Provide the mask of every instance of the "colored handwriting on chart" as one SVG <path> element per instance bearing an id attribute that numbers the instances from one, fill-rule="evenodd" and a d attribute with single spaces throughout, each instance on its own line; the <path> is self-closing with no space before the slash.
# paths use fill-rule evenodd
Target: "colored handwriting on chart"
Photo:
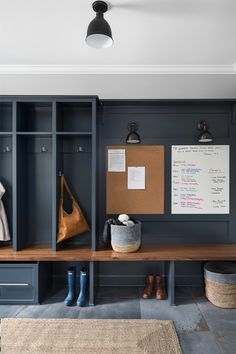
<path id="1" fill-rule="evenodd" d="M 172 146 L 172 214 L 197 214 L 214 213 L 221 214 L 229 213 L 229 146 L 221 145 L 213 145 L 209 146 Z"/>
<path id="2" fill-rule="evenodd" d="M 173 169 L 174 176 L 173 174 L 174 196 L 179 197 L 180 201 L 179 201 L 181 208 L 202 209 L 201 205 L 203 201 L 203 198 L 198 197 L 199 185 L 197 175 L 203 170 L 198 167 L 193 163 L 188 163 L 184 160 L 182 161 L 177 161 L 173 162 Z M 178 184 L 179 188 L 174 187 Z M 179 202 L 175 202 L 177 206 Z"/>

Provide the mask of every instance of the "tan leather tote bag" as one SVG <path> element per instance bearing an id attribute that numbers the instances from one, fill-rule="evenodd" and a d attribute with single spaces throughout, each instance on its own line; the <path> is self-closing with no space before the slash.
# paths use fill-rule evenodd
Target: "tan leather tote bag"
<path id="1" fill-rule="evenodd" d="M 60 178 L 60 189 L 61 187 L 60 196 L 59 215 L 58 226 L 57 243 L 58 243 L 67 239 L 81 234 L 90 230 L 90 228 L 78 204 L 73 196 L 63 175 Z M 70 198 L 72 202 L 72 213 L 67 213 L 64 209 L 64 188 L 66 189 Z"/>

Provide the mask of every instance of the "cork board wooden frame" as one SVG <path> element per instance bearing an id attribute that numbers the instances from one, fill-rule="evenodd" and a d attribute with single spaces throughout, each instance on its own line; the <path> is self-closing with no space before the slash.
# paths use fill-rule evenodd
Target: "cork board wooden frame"
<path id="1" fill-rule="evenodd" d="M 129 146 L 106 146 L 106 158 L 107 162 L 106 173 L 106 214 L 118 214 L 122 213 L 133 214 L 164 214 L 164 145 L 147 145 Z M 125 149 L 126 157 L 126 172 L 108 172 L 108 149 Z M 127 188 L 128 180 L 128 174 L 127 176 L 128 167 L 140 167 L 145 165 L 145 190 L 132 190 Z"/>

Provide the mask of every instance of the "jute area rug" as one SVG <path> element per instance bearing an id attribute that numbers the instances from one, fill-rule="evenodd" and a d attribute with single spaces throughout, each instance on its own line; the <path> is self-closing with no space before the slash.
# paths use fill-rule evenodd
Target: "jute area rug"
<path id="1" fill-rule="evenodd" d="M 172 321 L 148 320 L 101 320 L 59 319 L 1 319 L 1 348 L 3 354 L 71 354 L 117 354 L 142 354 L 146 353 L 151 354 L 180 354 L 182 353 L 174 326 Z"/>

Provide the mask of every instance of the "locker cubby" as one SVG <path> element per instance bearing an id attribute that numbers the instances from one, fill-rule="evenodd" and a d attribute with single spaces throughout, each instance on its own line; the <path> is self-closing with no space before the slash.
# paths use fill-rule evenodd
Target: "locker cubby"
<path id="1" fill-rule="evenodd" d="M 52 236 L 52 142 L 51 137 L 39 136 L 24 136 L 22 135 L 17 137 L 17 248 L 20 249 L 33 245 L 50 244 Z"/>
<path id="2" fill-rule="evenodd" d="M 46 103 L 40 102 L 22 102 L 17 104 L 17 131 L 20 132 L 52 132 L 52 104 L 47 102 Z"/>
<path id="3" fill-rule="evenodd" d="M 13 230 L 13 211 L 12 204 L 13 206 L 12 194 L 13 196 L 12 189 L 12 138 L 8 136 L 0 136 L 0 180 L 2 183 L 6 191 L 4 195 L 2 200 L 4 204 L 5 209 L 7 216 L 9 227 L 11 238 L 12 240 Z M 8 242 L 3 242 L 4 244 L 8 244 L 12 242 L 10 241 L 6 241 Z"/>
<path id="4" fill-rule="evenodd" d="M 92 214 L 92 200 L 91 202 L 92 194 L 91 188 L 92 174 L 92 164 L 91 137 L 87 136 L 68 135 L 59 135 L 57 138 L 57 176 L 63 173 L 71 191 L 76 200 L 79 204 L 91 228 Z M 63 245 L 78 244 L 91 245 L 91 231 L 81 234 L 75 237 L 69 239 L 59 244 L 59 247 L 63 247 Z M 64 208 L 69 214 L 71 211 L 71 202 L 65 190 L 64 191 Z M 58 215 L 60 191 L 59 178 L 58 177 L 57 192 L 57 215 Z"/>
<path id="5" fill-rule="evenodd" d="M 12 130 L 12 103 L 7 103 L 3 102 L 1 103 L 0 104 L 0 132 L 11 132 Z"/>
<path id="6" fill-rule="evenodd" d="M 57 132 L 65 132 L 92 133 L 92 106 L 91 102 L 87 103 L 73 102 L 58 102 L 57 105 Z"/>

